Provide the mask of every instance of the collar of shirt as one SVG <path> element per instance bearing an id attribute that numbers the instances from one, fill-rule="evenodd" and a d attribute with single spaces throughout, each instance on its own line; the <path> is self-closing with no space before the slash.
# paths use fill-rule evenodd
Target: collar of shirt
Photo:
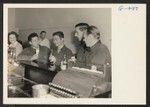
<path id="1" fill-rule="evenodd" d="M 61 46 L 57 48 L 57 49 L 58 54 L 64 46 L 63 44 L 62 46 Z"/>
<path id="2" fill-rule="evenodd" d="M 97 48 L 101 43 L 100 41 L 96 42 L 90 49 L 91 52 L 92 50 L 92 52 L 96 50 Z"/>

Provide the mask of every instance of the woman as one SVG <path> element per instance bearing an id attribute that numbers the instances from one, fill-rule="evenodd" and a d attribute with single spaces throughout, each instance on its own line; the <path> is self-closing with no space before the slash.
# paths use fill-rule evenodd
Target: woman
<path id="1" fill-rule="evenodd" d="M 13 75 L 17 75 L 16 74 L 20 76 L 24 76 L 24 67 L 22 66 L 17 66 L 19 65 L 16 60 L 16 57 L 21 53 L 23 49 L 22 46 L 18 41 L 18 34 L 16 32 L 12 31 L 13 32 L 8 33 L 8 61 L 9 61 L 8 65 L 8 78 L 10 79 L 10 83 L 8 81 L 8 84 L 18 84 L 22 84 L 22 79 L 20 77 L 16 77 L 15 81 L 14 79 L 11 79 L 11 77 L 9 77 L 10 76 L 13 74 Z"/>
<path id="2" fill-rule="evenodd" d="M 21 53 L 23 49 L 22 46 L 18 41 L 18 34 L 16 32 L 12 31 L 13 32 L 8 33 L 8 45 L 9 43 L 8 49 L 9 51 L 13 51 L 15 55 L 16 58 L 20 53 Z"/>

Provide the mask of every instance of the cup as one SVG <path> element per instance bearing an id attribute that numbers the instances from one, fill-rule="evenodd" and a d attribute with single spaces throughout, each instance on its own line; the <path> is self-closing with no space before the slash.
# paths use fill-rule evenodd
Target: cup
<path id="1" fill-rule="evenodd" d="M 32 96 L 36 98 L 39 98 L 43 96 L 48 94 L 50 90 L 49 86 L 44 84 L 39 84 L 32 86 Z"/>
<path id="2" fill-rule="evenodd" d="M 97 68 L 95 65 L 92 65 L 91 68 L 91 70 L 95 70 L 96 72 Z"/>

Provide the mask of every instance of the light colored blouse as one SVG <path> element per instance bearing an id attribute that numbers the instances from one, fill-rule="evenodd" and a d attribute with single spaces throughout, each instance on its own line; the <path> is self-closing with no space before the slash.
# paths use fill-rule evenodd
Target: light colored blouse
<path id="1" fill-rule="evenodd" d="M 10 43 L 9 48 L 15 48 L 16 56 L 16 57 L 21 53 L 23 49 L 21 44 L 17 41 L 13 44 L 11 44 Z"/>

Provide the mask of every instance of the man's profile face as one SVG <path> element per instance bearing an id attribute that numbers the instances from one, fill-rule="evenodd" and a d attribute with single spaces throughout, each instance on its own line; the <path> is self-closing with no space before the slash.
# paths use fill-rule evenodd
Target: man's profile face
<path id="1" fill-rule="evenodd" d="M 81 41 L 83 37 L 83 34 L 84 32 L 80 30 L 80 27 L 76 27 L 75 30 L 75 35 L 74 36 L 78 38 L 79 41 Z"/>
<path id="2" fill-rule="evenodd" d="M 92 34 L 86 35 L 88 34 L 84 34 L 84 41 L 87 47 L 91 47 L 91 41 L 94 39 Z"/>
<path id="3" fill-rule="evenodd" d="M 34 47 L 37 48 L 39 45 L 39 41 L 38 37 L 33 37 L 31 40 L 30 44 Z"/>

